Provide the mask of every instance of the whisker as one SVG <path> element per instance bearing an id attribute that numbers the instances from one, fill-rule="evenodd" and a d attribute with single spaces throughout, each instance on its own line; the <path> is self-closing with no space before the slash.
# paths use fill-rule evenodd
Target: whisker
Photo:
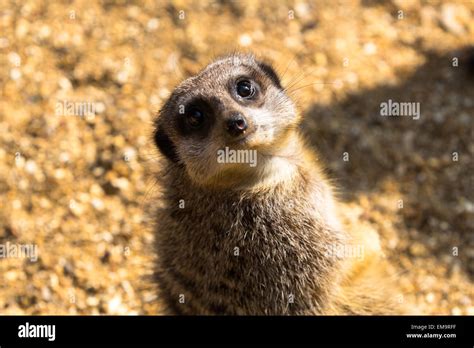
<path id="1" fill-rule="evenodd" d="M 335 85 L 339 83 L 335 82 L 315 82 L 313 83 L 308 84 L 301 86 L 297 86 L 297 88 L 287 90 L 285 91 L 289 94 L 294 93 L 294 92 L 299 90 L 302 89 L 312 86 L 317 85 Z"/>

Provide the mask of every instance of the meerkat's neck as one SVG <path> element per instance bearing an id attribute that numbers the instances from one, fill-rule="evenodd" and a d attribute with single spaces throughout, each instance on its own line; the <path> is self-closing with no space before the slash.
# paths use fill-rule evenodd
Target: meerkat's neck
<path id="1" fill-rule="evenodd" d="M 256 174 L 256 179 L 254 183 L 255 188 L 275 186 L 286 181 L 292 180 L 300 168 L 305 165 L 303 161 L 305 154 L 305 147 L 298 133 L 292 131 L 288 136 L 281 140 L 282 142 L 271 148 L 265 149 L 258 151 L 259 168 Z"/>

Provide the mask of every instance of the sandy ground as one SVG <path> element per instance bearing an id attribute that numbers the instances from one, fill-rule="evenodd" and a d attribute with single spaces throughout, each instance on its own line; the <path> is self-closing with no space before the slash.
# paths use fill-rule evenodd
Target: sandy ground
<path id="1" fill-rule="evenodd" d="M 152 204 L 157 180 L 150 174 L 158 156 L 150 140 L 152 118 L 172 89 L 182 78 L 194 73 L 216 56 L 236 50 L 251 51 L 271 61 L 283 77 L 283 81 L 305 117 L 302 129 L 326 163 L 330 174 L 339 187 L 343 219 L 348 227 L 367 233 L 378 232 L 384 252 L 394 267 L 402 290 L 400 300 L 412 304 L 420 314 L 474 314 L 474 221 L 473 158 L 474 74 L 469 75 L 469 47 L 474 44 L 474 1 L 265 1 L 101 1 L 0 1 L 0 246 L 9 247 L 9 254 L 0 258 L 0 314 L 160 314 L 160 306 L 150 274 L 153 266 L 153 237 L 147 212 Z M 420 117 L 380 117 L 380 106 L 387 101 L 420 103 Z M 33 253 L 28 255 L 14 254 L 22 246 Z"/>

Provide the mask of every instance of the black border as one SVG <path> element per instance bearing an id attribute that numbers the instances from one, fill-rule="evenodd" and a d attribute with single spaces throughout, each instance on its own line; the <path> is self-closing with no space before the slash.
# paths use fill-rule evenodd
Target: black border
<path id="1" fill-rule="evenodd" d="M 6 348 L 18 345 L 47 346 L 70 344 L 105 345 L 130 345 L 134 346 L 149 344 L 214 344 L 225 345 L 230 343 L 247 344 L 282 344 L 292 346 L 296 344 L 326 345 L 331 344 L 353 346 L 357 344 L 395 345 L 432 346 L 442 345 L 474 347 L 474 316 L 376 316 L 266 317 L 221 317 L 121 316 L 1 316 L 0 321 L 0 348 Z M 18 327 L 26 323 L 39 325 L 56 324 L 56 337 L 52 343 L 45 338 L 18 338 Z M 406 337 L 408 333 L 456 333 L 456 338 L 432 339 L 434 338 L 412 339 Z M 434 325 L 434 330 L 427 329 L 422 332 L 412 328 L 412 325 Z M 437 329 L 437 325 L 456 325 L 455 329 L 444 330 Z"/>

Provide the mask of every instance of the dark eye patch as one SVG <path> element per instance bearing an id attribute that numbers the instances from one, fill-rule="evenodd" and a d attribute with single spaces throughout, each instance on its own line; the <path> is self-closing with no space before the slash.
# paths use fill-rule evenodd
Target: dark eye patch
<path id="1" fill-rule="evenodd" d="M 177 129 L 179 134 L 183 136 L 197 136 L 204 139 L 209 133 L 215 120 L 214 110 L 211 106 L 211 103 L 202 98 L 195 98 L 178 105 L 177 116 Z"/>
<path id="2" fill-rule="evenodd" d="M 202 110 L 196 106 L 192 106 L 191 108 L 188 107 L 185 113 L 185 118 L 188 125 L 192 128 L 197 129 L 201 127 L 204 123 L 204 122 L 207 117 L 206 113 Z"/>

